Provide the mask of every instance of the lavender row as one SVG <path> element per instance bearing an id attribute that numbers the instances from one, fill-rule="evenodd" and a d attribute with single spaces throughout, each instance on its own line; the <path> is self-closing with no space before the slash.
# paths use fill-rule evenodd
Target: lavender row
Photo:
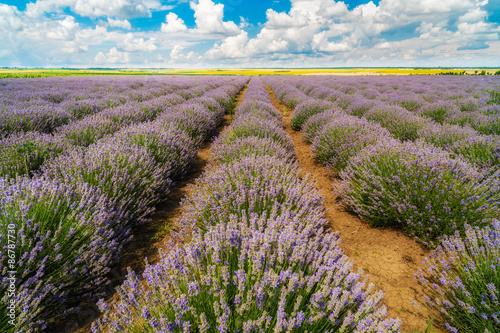
<path id="1" fill-rule="evenodd" d="M 211 77 L 166 77 L 162 78 L 154 77 L 145 78 L 129 77 L 112 78 L 106 77 L 93 77 L 89 78 L 46 78 L 38 80 L 0 80 L 0 137 L 7 136 L 12 133 L 18 132 L 37 131 L 49 133 L 62 126 L 109 108 L 113 108 L 125 104 L 130 104 L 129 108 L 138 108 L 140 103 L 149 102 L 148 108 L 154 108 L 164 103 L 164 97 L 170 95 L 165 100 L 169 101 L 177 96 L 183 99 L 192 98 L 231 80 L 227 78 L 220 78 L 215 80 Z"/>
<path id="2" fill-rule="evenodd" d="M 390 122 L 391 116 L 387 114 L 387 110 L 380 110 L 379 122 L 374 122 L 373 118 L 367 117 L 359 118 L 348 114 L 337 104 L 320 100 L 316 101 L 305 94 L 301 95 L 293 87 L 289 87 L 291 91 L 295 91 L 294 96 L 301 96 L 292 116 L 292 122 L 297 130 L 302 128 L 306 134 L 305 137 L 312 141 L 312 149 L 315 157 L 343 179 L 340 190 L 345 205 L 375 225 L 393 225 L 402 227 L 424 242 L 433 242 L 445 234 L 451 235 L 457 230 L 463 233 L 465 223 L 477 225 L 487 225 L 499 212 L 498 205 L 500 196 L 498 174 L 494 169 L 479 169 L 463 158 L 419 140 L 401 143 L 397 128 L 412 128 L 400 122 L 392 128 L 382 124 Z M 286 88 L 277 81 L 270 80 L 284 96 L 288 95 Z M 437 136 L 443 141 L 450 139 L 443 136 Z M 477 147 L 476 154 L 482 151 Z"/>
<path id="3" fill-rule="evenodd" d="M 500 326 L 500 277 L 499 273 L 500 269 L 500 221 L 496 219 L 488 226 L 483 228 L 467 226 L 465 236 L 457 235 L 443 238 L 439 247 L 428 257 L 424 261 L 424 270 L 419 270 L 415 276 L 428 292 L 426 299 L 427 305 L 442 314 L 444 324 L 448 331 L 453 333 L 466 332 L 496 332 Z"/>
<path id="4" fill-rule="evenodd" d="M 417 277 L 432 297 L 427 299 L 427 305 L 442 313 L 440 318 L 450 332 L 491 332 L 499 324 L 500 310 L 498 301 L 500 286 L 498 271 L 500 267 L 499 253 L 500 247 L 498 231 L 499 175 L 476 168 L 461 158 L 421 141 L 403 143 L 394 137 L 395 131 L 391 131 L 369 120 L 346 114 L 338 104 L 317 112 L 310 112 L 314 107 L 324 106 L 326 102 L 307 101 L 296 107 L 294 120 L 300 124 L 306 139 L 313 142 L 312 148 L 316 158 L 338 172 L 342 180 L 339 190 L 345 204 L 355 212 L 366 218 L 372 225 L 391 225 L 396 222 L 424 241 L 429 241 L 439 245 L 424 262 L 427 272 L 419 271 Z M 449 140 L 446 136 L 435 136 L 442 141 Z M 463 134 L 458 127 L 456 136 Z M 388 121 L 382 117 L 381 121 Z"/>
<path id="5" fill-rule="evenodd" d="M 336 102 L 346 109 L 351 108 L 355 109 L 360 106 L 382 102 L 391 105 L 400 106 L 410 111 L 426 115 L 441 123 L 446 122 L 454 124 L 469 125 L 484 134 L 498 134 L 498 123 L 500 106 L 498 100 L 494 98 L 495 92 L 500 90 L 500 84 L 497 78 L 489 78 L 485 79 L 464 77 L 460 78 L 420 77 L 409 76 L 405 77 L 397 76 L 371 77 L 336 77 L 334 81 L 329 77 L 289 77 L 282 79 L 290 84 L 296 89 L 310 96 Z"/>
<path id="6" fill-rule="evenodd" d="M 108 274 L 111 268 L 119 259 L 131 237 L 133 227 L 146 221 L 147 217 L 170 190 L 174 180 L 181 177 L 196 154 L 200 142 L 207 138 L 219 122 L 226 107 L 206 97 L 203 104 L 192 103 L 178 110 L 175 117 L 168 113 L 169 118 L 159 118 L 155 121 L 126 127 L 115 134 L 85 148 L 77 147 L 66 151 L 43 166 L 41 174 L 33 178 L 0 178 L 0 200 L 2 235 L 2 252 L 0 258 L 2 277 L 0 294 L 2 315 L 7 313 L 7 306 L 11 300 L 15 303 L 16 325 L 12 326 L 2 319 L 2 332 L 33 332 L 46 329 L 47 325 L 60 320 L 69 314 L 78 311 L 78 303 L 83 299 L 91 300 L 103 296 L 103 291 L 109 284 Z M 12 297 L 6 292 L 9 285 L 9 258 L 7 250 L 11 244 L 6 237 L 9 229 L 15 230 L 16 267 L 22 267 L 22 271 L 16 270 L 14 277 L 16 293 Z M 222 101 L 226 98 L 232 100 L 248 78 L 235 78 L 231 85 L 225 85 L 213 95 Z"/>
<path id="7" fill-rule="evenodd" d="M 289 103 L 289 107 L 297 105 L 297 109 L 292 120 L 292 127 L 297 130 L 301 128 L 306 119 L 310 116 L 328 109 L 343 110 L 347 113 L 355 116 L 362 117 L 378 122 L 389 130 L 394 136 L 403 141 L 410 140 L 422 139 L 431 144 L 436 145 L 456 155 L 460 155 L 480 167 L 488 167 L 500 165 L 500 137 L 496 135 L 488 135 L 482 134 L 467 126 L 463 127 L 458 125 L 438 123 L 431 119 L 407 110 L 400 105 L 379 100 L 374 100 L 377 96 L 370 96 L 374 99 L 368 99 L 352 90 L 351 86 L 336 89 L 318 86 L 318 80 L 296 79 L 288 79 L 289 82 L 279 81 L 274 78 L 265 78 L 273 83 L 273 89 L 277 90 L 277 95 L 285 103 L 291 99 L 294 103 Z M 412 111 L 410 105 L 400 102 Z M 371 81 L 376 79 L 371 78 L 364 81 Z M 306 139 L 310 136 L 306 131 Z M 406 97 L 401 95 L 402 100 Z"/>
<path id="8" fill-rule="evenodd" d="M 272 105 L 262 83 L 255 76 L 250 82 L 242 104 L 236 110 L 235 121 L 214 144 L 212 164 L 192 188 L 192 195 L 183 201 L 184 213 L 178 222 L 182 230 L 177 236 L 191 242 L 182 242 L 167 253 L 163 253 L 158 264 L 148 266 L 142 278 L 131 272 L 119 291 L 120 300 L 111 305 L 101 302 L 100 306 L 105 313 L 102 319 L 93 325 L 93 332 L 108 330 L 112 332 L 178 332 L 182 331 L 225 332 L 296 331 L 399 332 L 400 320 L 384 319 L 387 311 L 380 304 L 382 294 L 372 292 L 360 275 L 353 272 L 350 260 L 340 251 L 338 235 L 325 232 L 326 222 L 323 215 L 322 198 L 307 179 L 301 179 L 293 151 L 286 155 L 282 148 L 289 149 L 290 140 L 283 137 L 283 128 L 278 126 L 279 113 Z M 229 154 L 224 151 L 233 143 L 242 150 L 233 147 Z"/>
<path id="9" fill-rule="evenodd" d="M 229 81 L 225 80 L 211 84 L 214 89 L 204 91 L 198 86 L 180 90 L 184 95 L 174 94 L 165 95 L 148 101 L 129 103 L 113 108 L 106 109 L 96 114 L 64 126 L 60 128 L 53 134 L 31 132 L 15 134 L 0 141 L 0 175 L 8 175 L 12 177 L 36 172 L 43 162 L 58 155 L 63 151 L 72 149 L 76 146 L 87 146 L 130 125 L 152 120 L 164 113 L 181 114 L 183 109 L 179 109 L 180 105 L 186 102 L 186 97 L 191 102 L 183 108 L 192 109 L 201 104 L 217 114 L 219 120 L 225 109 L 231 105 L 234 92 L 225 83 Z M 195 97 L 195 91 L 197 96 L 204 93 L 203 97 Z"/>
<path id="10" fill-rule="evenodd" d="M 89 78 L 46 78 L 38 80 L 0 80 L 0 98 L 1 136 L 5 136 L 11 133 L 21 131 L 33 131 L 51 132 L 56 128 L 69 122 L 100 111 L 106 108 L 117 106 L 129 101 L 135 101 L 140 102 L 170 93 L 185 85 L 175 85 L 171 79 L 165 80 L 129 78 L 91 77 Z"/>

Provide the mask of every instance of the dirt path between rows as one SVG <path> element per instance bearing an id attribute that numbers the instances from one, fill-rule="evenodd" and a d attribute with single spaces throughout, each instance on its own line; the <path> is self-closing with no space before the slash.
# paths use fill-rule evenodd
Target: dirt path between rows
<path id="1" fill-rule="evenodd" d="M 215 131 L 213 137 L 201 146 L 194 162 L 183 179 L 177 182 L 162 204 L 158 205 L 156 211 L 151 217 L 149 222 L 134 230 L 134 238 L 128 246 L 129 251 L 125 253 L 117 267 L 112 270 L 113 283 L 106 298 L 109 302 L 119 298 L 114 288 L 123 283 L 129 266 L 136 273 L 141 275 L 145 268 L 145 257 L 151 265 L 159 261 L 159 249 L 168 250 L 164 243 L 169 236 L 169 229 L 173 222 L 181 216 L 182 212 L 181 202 L 188 192 L 191 184 L 202 175 L 208 165 L 211 152 L 210 148 L 213 141 L 232 121 L 232 115 L 225 115 L 222 122 Z M 90 333 L 91 323 L 101 315 L 94 301 L 85 307 L 74 317 L 57 326 L 53 332 L 68 333 Z M 241 103 L 247 88 L 245 86 L 236 97 L 235 107 Z"/>
<path id="2" fill-rule="evenodd" d="M 384 292 L 383 304 L 387 307 L 389 317 L 398 317 L 403 321 L 402 332 L 423 332 L 431 318 L 427 309 L 422 305 L 418 309 L 410 300 L 423 301 L 423 289 L 417 282 L 413 275 L 418 269 L 424 257 L 429 254 L 429 250 L 423 247 L 401 231 L 385 228 L 374 228 L 363 222 L 355 216 L 345 211 L 339 206 L 333 187 L 339 180 L 331 176 L 324 166 L 314 161 L 310 145 L 304 142 L 302 138 L 302 132 L 293 131 L 290 123 L 292 110 L 278 101 L 269 87 L 267 87 L 272 99 L 273 105 L 282 113 L 285 129 L 293 141 L 302 174 L 312 174 L 317 181 L 316 185 L 325 199 L 326 217 L 334 231 L 338 232 L 342 240 L 341 247 L 354 263 L 356 269 L 361 267 L 370 277 L 370 282 L 375 284 L 377 288 Z M 432 330 L 438 333 L 445 332 L 434 325 Z"/>

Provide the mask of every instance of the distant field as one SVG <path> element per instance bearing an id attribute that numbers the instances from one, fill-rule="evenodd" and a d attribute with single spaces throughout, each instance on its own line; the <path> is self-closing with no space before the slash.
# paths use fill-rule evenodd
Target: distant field
<path id="1" fill-rule="evenodd" d="M 0 68 L 0 78 L 21 78 L 57 76 L 116 75 L 425 75 L 448 74 L 457 74 L 478 75 L 482 74 L 489 75 L 500 75 L 500 69 L 453 69 L 419 68 L 337 68 L 333 69 L 317 68 L 291 69 L 259 69 L 251 68 L 247 69 L 243 68 L 225 69 L 22 69 Z"/>

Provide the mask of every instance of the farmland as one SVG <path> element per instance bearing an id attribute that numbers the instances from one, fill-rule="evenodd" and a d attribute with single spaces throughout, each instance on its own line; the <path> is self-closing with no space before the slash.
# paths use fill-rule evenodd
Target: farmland
<path id="1" fill-rule="evenodd" d="M 30 78 L 59 76 L 84 76 L 107 75 L 113 76 L 128 75 L 236 75 L 245 75 L 249 76 L 260 75 L 439 75 L 443 74 L 450 75 L 500 75 L 500 68 L 452 68 L 448 69 L 444 68 L 381 68 L 377 67 L 375 68 L 216 68 L 196 69 L 168 68 L 89 68 L 60 69 L 48 68 L 0 68 L 0 78 Z"/>
<path id="2" fill-rule="evenodd" d="M 1 241 L 0 330 L 7 332 L 71 331 L 86 332 L 411 332 L 424 330 L 430 322 L 435 332 L 500 332 L 500 221 L 500 81 L 498 76 L 308 75 L 268 75 L 265 70 L 260 73 L 223 73 L 247 75 L 177 75 L 22 78 L 0 80 L 0 203 Z M 149 258 L 136 256 L 142 246 L 151 246 L 155 255 Z M 114 279 L 112 271 L 133 265 L 124 278 Z M 142 230 L 152 227 L 155 236 L 137 243 Z M 98 307 L 91 319 L 81 315 Z"/>

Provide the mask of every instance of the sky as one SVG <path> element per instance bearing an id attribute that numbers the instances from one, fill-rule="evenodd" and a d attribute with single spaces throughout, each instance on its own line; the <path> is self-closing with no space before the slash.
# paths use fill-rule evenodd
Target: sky
<path id="1" fill-rule="evenodd" d="M 377 0 L 373 1 L 295 0 L 258 1 L 254 0 L 41 0 L 34 1 L 0 0 L 0 67 L 87 68 L 177 68 L 352 67 L 500 67 L 500 0 Z"/>

